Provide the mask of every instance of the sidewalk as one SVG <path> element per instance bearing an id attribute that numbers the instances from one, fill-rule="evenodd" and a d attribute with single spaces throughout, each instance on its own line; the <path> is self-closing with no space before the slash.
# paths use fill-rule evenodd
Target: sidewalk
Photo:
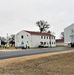
<path id="1" fill-rule="evenodd" d="M 9 51 L 19 51 L 23 49 L 0 49 L 0 52 Z"/>

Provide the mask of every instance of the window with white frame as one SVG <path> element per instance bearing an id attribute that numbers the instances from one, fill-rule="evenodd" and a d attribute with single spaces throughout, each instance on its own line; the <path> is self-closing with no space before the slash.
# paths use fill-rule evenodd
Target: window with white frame
<path id="1" fill-rule="evenodd" d="M 21 38 L 23 39 L 24 37 L 22 34 Z"/>
<path id="2" fill-rule="evenodd" d="M 47 38 L 48 40 L 48 35 Z"/>
<path id="3" fill-rule="evenodd" d="M 71 29 L 71 33 L 73 33 L 74 31 L 73 29 Z"/>
<path id="4" fill-rule="evenodd" d="M 45 35 L 44 38 L 45 40 Z"/>
<path id="5" fill-rule="evenodd" d="M 53 45 L 53 42 L 52 43 Z"/>
<path id="6" fill-rule="evenodd" d="M 43 39 L 43 36 L 41 36 L 41 39 Z"/>
<path id="7" fill-rule="evenodd" d="M 50 35 L 49 38 L 50 40 Z"/>

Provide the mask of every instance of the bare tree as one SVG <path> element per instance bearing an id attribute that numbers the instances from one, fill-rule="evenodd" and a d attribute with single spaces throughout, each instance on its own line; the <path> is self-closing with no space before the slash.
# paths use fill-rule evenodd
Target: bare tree
<path id="1" fill-rule="evenodd" d="M 1 43 L 1 45 L 5 45 L 7 42 L 6 43 L 6 38 L 4 37 L 0 37 Z"/>
<path id="2" fill-rule="evenodd" d="M 39 21 L 36 22 L 36 23 L 40 30 L 40 32 L 45 32 L 48 28 L 49 30 L 49 24 L 46 24 L 48 23 L 42 20 Z"/>
<path id="3" fill-rule="evenodd" d="M 15 44 L 15 35 L 13 33 L 11 36 L 10 34 L 8 41 L 9 39 L 9 43 L 11 44 L 11 46 Z"/>
<path id="4" fill-rule="evenodd" d="M 10 36 L 13 41 L 15 41 L 15 34 L 13 34 Z"/>
<path id="5" fill-rule="evenodd" d="M 61 38 L 64 39 L 64 32 L 61 32 Z"/>
<path id="6" fill-rule="evenodd" d="M 49 29 L 48 32 L 50 35 L 52 33 Z"/>

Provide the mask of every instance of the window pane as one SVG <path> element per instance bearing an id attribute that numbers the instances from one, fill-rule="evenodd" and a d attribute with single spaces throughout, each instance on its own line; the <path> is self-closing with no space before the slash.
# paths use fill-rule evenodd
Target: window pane
<path id="1" fill-rule="evenodd" d="M 50 35 L 49 38 L 50 40 Z"/>
<path id="2" fill-rule="evenodd" d="M 54 38 L 55 40 L 55 37 Z"/>
<path id="3" fill-rule="evenodd" d="M 47 38 L 48 40 L 48 35 Z"/>
<path id="4" fill-rule="evenodd" d="M 53 35 L 52 38 L 53 40 Z"/>
<path id="5" fill-rule="evenodd" d="M 45 40 L 45 35 L 44 38 Z"/>
<path id="6" fill-rule="evenodd" d="M 55 42 L 54 43 L 55 45 Z"/>
<path id="7" fill-rule="evenodd" d="M 43 36 L 41 36 L 41 39 L 43 39 Z"/>
<path id="8" fill-rule="evenodd" d="M 53 42 L 52 43 L 53 45 Z"/>
<path id="9" fill-rule="evenodd" d="M 22 34 L 21 38 L 23 39 L 24 38 Z"/>
<path id="10" fill-rule="evenodd" d="M 46 44 L 46 42 L 43 43 Z"/>

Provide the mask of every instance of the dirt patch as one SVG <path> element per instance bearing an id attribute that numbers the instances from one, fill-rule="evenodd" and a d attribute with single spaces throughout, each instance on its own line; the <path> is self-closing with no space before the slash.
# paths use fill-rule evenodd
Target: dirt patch
<path id="1" fill-rule="evenodd" d="M 74 50 L 69 51 L 58 52 L 50 53 L 40 54 L 34 55 L 21 57 L 8 59 L 2 60 L 0 60 L 0 75 L 74 75 Z"/>

